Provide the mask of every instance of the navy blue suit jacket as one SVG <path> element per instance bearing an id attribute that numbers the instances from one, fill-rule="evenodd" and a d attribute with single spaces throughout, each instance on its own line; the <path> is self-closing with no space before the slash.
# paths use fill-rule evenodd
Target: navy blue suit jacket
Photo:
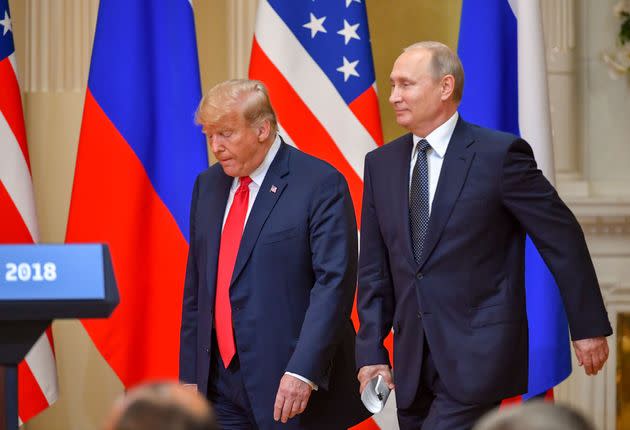
<path id="1" fill-rule="evenodd" d="M 359 399 L 354 359 L 355 333 L 350 317 L 356 282 L 357 260 L 357 229 L 353 206 L 345 179 L 338 171 L 324 162 L 282 143 L 265 177 L 246 223 L 236 262 L 230 289 L 236 346 L 245 387 L 258 425 L 260 429 L 346 428 L 369 416 Z M 180 353 L 180 380 L 197 384 L 202 394 L 207 391 L 218 255 L 224 212 L 233 178 L 226 175 L 218 163 L 199 176 L 193 191 L 190 226 L 190 247 L 184 292 Z M 273 407 L 280 380 L 285 371 L 296 373 L 314 382 L 320 389 L 313 392 L 305 412 L 284 425 L 273 422 Z"/>
<path id="2" fill-rule="evenodd" d="M 516 136 L 471 125 L 460 118 L 448 146 L 433 202 L 422 262 L 416 264 L 411 245 L 408 214 L 409 170 L 413 142 L 410 133 L 368 154 L 366 158 L 359 272 L 358 308 L 361 324 L 357 339 L 357 366 L 390 363 L 382 342 L 393 326 L 394 330 L 394 370 L 397 404 L 404 409 L 410 405 L 417 391 L 422 363 L 422 348 L 418 330 L 422 328 L 439 374 L 450 394 L 463 403 L 481 403 L 495 401 L 527 392 L 528 336 L 524 282 L 524 253 L 526 232 L 530 236 L 555 278 L 565 305 L 573 340 L 608 335 L 611 330 L 590 256 L 578 222 L 537 167 L 530 146 Z"/>

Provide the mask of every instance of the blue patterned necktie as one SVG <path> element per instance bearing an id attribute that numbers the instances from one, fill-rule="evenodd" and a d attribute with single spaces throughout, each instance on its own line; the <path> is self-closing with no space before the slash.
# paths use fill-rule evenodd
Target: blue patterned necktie
<path id="1" fill-rule="evenodd" d="M 429 180 L 427 152 L 431 145 L 423 139 L 417 143 L 416 148 L 417 155 L 413 170 L 409 200 L 409 217 L 413 252 L 416 263 L 420 262 L 429 222 Z"/>

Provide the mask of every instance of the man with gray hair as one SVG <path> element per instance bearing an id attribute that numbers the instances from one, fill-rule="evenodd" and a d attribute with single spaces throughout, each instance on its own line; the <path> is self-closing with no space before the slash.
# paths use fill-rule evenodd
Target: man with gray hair
<path id="1" fill-rule="evenodd" d="M 570 407 L 537 400 L 514 406 L 504 409 L 498 409 L 487 414 L 476 424 L 473 430 L 595 430 L 595 427 L 589 422 L 579 413 Z"/>
<path id="2" fill-rule="evenodd" d="M 195 386 L 213 402 L 218 421 L 223 429 L 346 429 L 369 416 L 360 400 L 354 364 L 355 331 L 350 316 L 355 290 L 357 263 L 357 228 L 352 201 L 345 178 L 333 167 L 286 144 L 277 133 L 277 122 L 265 86 L 259 81 L 233 80 L 218 84 L 205 95 L 198 108 L 196 119 L 204 130 L 217 163 L 197 177 L 191 207 L 190 247 L 184 290 L 180 353 L 180 379 Z"/>
<path id="3" fill-rule="evenodd" d="M 155 382 L 141 385 L 131 390 L 116 401 L 104 426 L 104 430 L 219 430 L 214 418 L 214 414 L 207 400 L 197 392 L 186 388 L 182 385 L 175 382 Z"/>
<path id="4" fill-rule="evenodd" d="M 525 236 L 530 236 L 554 276 L 562 296 L 578 361 L 589 375 L 599 372 L 609 355 L 606 337 L 612 332 L 590 256 L 579 223 L 537 167 L 531 147 L 520 137 L 468 124 L 456 112 L 463 93 L 464 78 L 461 63 L 453 51 L 439 42 L 421 42 L 406 49 L 395 62 L 391 74 L 391 102 L 399 124 L 411 132 L 366 155 L 358 289 L 358 309 L 361 324 L 357 338 L 358 377 L 362 389 L 378 374 L 395 390 L 400 429 L 469 430 L 475 421 L 503 399 L 527 392 L 528 376 L 528 334 L 524 280 Z M 383 340 L 394 327 L 394 379 Z"/>

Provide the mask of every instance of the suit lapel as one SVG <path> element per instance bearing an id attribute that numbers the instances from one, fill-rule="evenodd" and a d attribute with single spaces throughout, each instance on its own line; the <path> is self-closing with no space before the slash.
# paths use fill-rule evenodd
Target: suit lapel
<path id="1" fill-rule="evenodd" d="M 246 224 L 241 241 L 232 278 L 231 285 L 235 282 L 247 263 L 260 232 L 271 211 L 282 194 L 287 184 L 286 176 L 289 172 L 289 159 L 290 153 L 286 144 L 282 142 L 279 150 L 269 168 L 257 195 Z"/>
<path id="2" fill-rule="evenodd" d="M 217 269 L 223 220 L 231 186 L 233 182 L 233 178 L 227 175 L 220 168 L 217 177 L 212 179 L 215 183 L 210 191 L 210 195 L 199 198 L 199 202 L 203 202 L 205 207 L 200 216 L 201 220 L 206 219 L 208 224 L 202 224 L 207 227 L 202 234 L 207 235 L 207 253 L 206 274 L 210 297 L 214 297 L 216 285 Z"/>
<path id="3" fill-rule="evenodd" d="M 437 243 L 448 220 L 465 181 L 475 153 L 470 147 L 474 140 L 470 132 L 469 127 L 460 117 L 451 138 L 442 167 L 435 195 L 432 203 L 432 207 L 423 255 L 420 266 L 424 265 Z"/>

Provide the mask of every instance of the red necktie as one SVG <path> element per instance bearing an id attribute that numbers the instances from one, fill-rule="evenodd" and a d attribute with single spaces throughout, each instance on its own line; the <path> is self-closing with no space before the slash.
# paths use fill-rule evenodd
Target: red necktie
<path id="1" fill-rule="evenodd" d="M 232 312 L 229 293 L 229 289 L 244 227 L 249 201 L 249 185 L 252 181 L 250 177 L 241 177 L 239 187 L 236 192 L 224 226 L 220 242 L 215 304 L 215 327 L 219 351 L 225 367 L 228 367 L 235 354 L 235 344 L 232 323 Z"/>

